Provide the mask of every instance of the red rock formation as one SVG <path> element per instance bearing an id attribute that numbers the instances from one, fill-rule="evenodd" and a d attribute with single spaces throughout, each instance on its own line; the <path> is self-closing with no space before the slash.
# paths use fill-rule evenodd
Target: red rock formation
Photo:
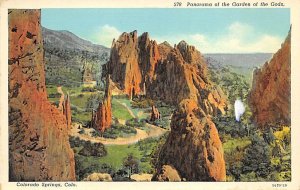
<path id="1" fill-rule="evenodd" d="M 184 41 L 181 42 L 172 49 L 166 42 L 157 46 L 156 41 L 151 41 L 147 33 L 145 33 L 138 39 L 136 32 L 128 34 L 124 32 L 117 42 L 113 42 L 113 46 L 109 66 L 109 73 L 112 74 L 112 79 L 115 83 L 119 83 L 124 92 L 128 94 L 142 94 L 141 86 L 145 86 L 146 96 L 154 99 L 158 99 L 174 105 L 180 105 L 177 112 L 173 114 L 171 126 L 171 132 L 166 143 L 161 151 L 155 180 L 165 180 L 169 179 L 166 175 L 161 173 L 163 165 L 172 165 L 178 171 L 179 175 L 189 181 L 224 181 L 226 177 L 222 146 L 217 130 L 209 115 L 223 114 L 227 105 L 227 101 L 221 89 L 218 89 L 213 83 L 208 80 L 206 63 L 201 54 L 195 47 L 187 45 Z M 132 93 L 122 86 L 130 86 L 139 90 Z M 134 78 L 132 72 L 138 72 Z M 127 75 L 130 80 L 126 79 Z"/>
<path id="2" fill-rule="evenodd" d="M 112 123 L 112 117 L 111 98 L 111 87 L 110 82 L 111 84 L 110 77 L 108 74 L 106 85 L 106 89 L 104 98 L 99 104 L 97 111 L 94 113 L 92 115 L 91 127 L 92 127 L 97 130 L 103 132 L 106 130 L 104 129 L 110 128 Z"/>
<path id="3" fill-rule="evenodd" d="M 154 121 L 158 119 L 160 119 L 160 114 L 157 108 L 153 105 L 152 108 L 151 116 L 150 121 Z"/>
<path id="4" fill-rule="evenodd" d="M 136 95 L 141 93 L 141 89 L 140 84 L 141 86 L 142 77 L 139 65 L 138 39 L 136 31 L 129 33 L 123 33 L 116 42 L 114 39 L 112 46 L 110 60 L 108 64 L 108 73 L 111 74 L 112 81 L 118 84 L 120 89 L 122 90 L 131 98 Z"/>
<path id="5" fill-rule="evenodd" d="M 9 20 L 9 58 L 8 62 L 9 66 L 9 181 L 46 181 L 50 180 L 63 181 L 75 180 L 75 168 L 74 155 L 68 140 L 67 122 L 63 114 L 47 100 L 47 96 L 45 84 L 45 79 L 43 49 L 40 20 L 40 10 L 9 10 L 8 16 Z"/>
<path id="6" fill-rule="evenodd" d="M 71 111 L 70 100 L 69 95 L 68 93 L 64 100 L 63 105 L 63 113 L 66 118 L 68 129 L 71 129 L 71 123 L 72 125 L 71 118 L 72 114 Z"/>
<path id="7" fill-rule="evenodd" d="M 160 99 L 172 104 L 177 105 L 184 99 L 192 99 L 198 102 L 198 103 L 206 113 L 214 115 L 220 113 L 224 114 L 227 106 L 227 100 L 222 91 L 216 87 L 213 83 L 209 81 L 206 74 L 207 72 L 207 68 L 206 63 L 199 52 L 192 46 L 188 46 L 185 42 L 182 42 L 170 51 L 166 59 L 165 59 L 157 65 L 156 74 L 156 79 L 147 85 L 147 96 L 156 99 Z"/>
<path id="8" fill-rule="evenodd" d="M 148 33 L 145 33 L 137 39 L 137 31 L 130 33 L 124 33 L 120 36 L 117 42 L 113 42 L 113 46 L 111 52 L 110 62 L 108 64 L 109 72 L 112 76 L 113 82 L 117 83 L 123 91 L 131 97 L 132 95 L 145 94 L 150 98 L 159 99 L 172 104 L 177 105 L 184 99 L 191 98 L 197 101 L 203 107 L 205 112 L 210 114 L 225 113 L 226 103 L 226 98 L 221 90 L 216 88 L 207 78 L 207 65 L 200 52 L 196 50 L 194 46 L 190 46 L 183 41 L 173 48 L 166 42 L 159 45 L 154 41 L 150 41 Z"/>
<path id="9" fill-rule="evenodd" d="M 217 129 L 214 124 L 201 108 L 198 107 L 197 102 L 190 99 L 186 99 L 181 102 L 178 109 L 173 115 L 171 123 L 171 132 L 161 150 L 159 155 L 157 167 L 157 172 L 154 176 L 160 175 L 163 165 L 172 165 L 178 172 L 180 176 L 188 181 L 225 181 L 226 177 L 226 172 L 222 144 L 219 138 Z M 154 180 L 158 180 L 158 178 L 153 178 Z"/>
<path id="10" fill-rule="evenodd" d="M 162 61 L 163 60 L 166 59 L 168 55 L 171 51 L 173 49 L 171 45 L 166 41 L 164 41 L 164 42 L 158 45 L 158 49 L 161 56 Z"/>
<path id="11" fill-rule="evenodd" d="M 266 127 L 268 125 L 274 125 L 279 124 L 290 125 L 291 119 L 291 37 L 289 32 L 289 34 L 282 46 L 269 62 L 265 63 L 263 67 L 254 71 L 253 76 L 253 80 L 252 89 L 250 93 L 249 99 L 249 103 L 251 107 L 253 113 L 253 117 L 258 126 L 262 127 Z"/>
<path id="12" fill-rule="evenodd" d="M 153 76 L 154 78 L 156 66 L 159 60 L 161 59 L 156 41 L 150 40 L 148 32 L 144 33 L 138 38 L 139 58 L 139 62 L 141 73 L 142 76 L 144 80 L 141 82 L 144 83 L 148 80 L 152 82 Z"/>

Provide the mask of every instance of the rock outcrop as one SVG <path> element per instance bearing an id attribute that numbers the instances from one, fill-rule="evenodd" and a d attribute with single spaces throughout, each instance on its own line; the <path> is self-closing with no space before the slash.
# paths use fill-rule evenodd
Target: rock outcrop
<path id="1" fill-rule="evenodd" d="M 69 129 L 71 129 L 71 123 L 72 125 L 71 117 L 72 115 L 71 110 L 71 106 L 70 101 L 69 94 L 67 94 L 64 100 L 63 105 L 63 113 L 66 119 L 67 123 L 68 130 Z"/>
<path id="2" fill-rule="evenodd" d="M 217 129 L 208 115 L 198 106 L 196 101 L 189 99 L 187 99 L 182 101 L 172 117 L 171 126 L 171 132 L 161 150 L 159 155 L 156 174 L 154 176 L 153 180 L 163 180 L 167 177 L 158 177 L 163 176 L 161 171 L 163 171 L 164 165 L 172 165 L 182 179 L 184 178 L 188 181 L 225 181 L 226 177 L 226 172 L 222 144 L 219 138 Z"/>
<path id="3" fill-rule="evenodd" d="M 138 41 L 137 32 L 135 31 L 130 33 L 123 33 L 116 42 L 115 39 L 112 44 L 111 53 L 110 59 L 108 63 L 108 74 L 111 74 L 111 80 L 120 86 L 118 87 L 122 90 L 131 98 L 136 95 L 141 93 L 141 87 L 140 87 L 142 79 L 141 71 L 139 65 L 139 58 Z"/>
<path id="4" fill-rule="evenodd" d="M 194 99 L 203 108 L 206 113 L 211 114 L 225 113 L 227 104 L 226 98 L 221 90 L 217 88 L 213 83 L 208 80 L 207 75 L 207 66 L 205 61 L 200 52 L 193 46 L 189 46 L 186 42 L 182 41 L 173 48 L 166 42 L 159 45 L 154 41 L 150 40 L 148 33 L 144 33 L 139 38 L 136 31 L 129 33 L 123 33 L 118 40 L 113 42 L 110 60 L 108 63 L 108 74 L 111 74 L 112 81 L 119 85 L 120 89 L 131 98 L 136 95 L 145 95 L 153 99 L 159 99 L 171 104 L 178 105 L 184 99 Z"/>
<path id="5" fill-rule="evenodd" d="M 227 100 L 222 91 L 216 87 L 213 83 L 208 80 L 206 63 L 199 52 L 192 46 L 187 45 L 185 42 L 181 42 L 167 54 L 167 58 L 160 62 L 157 67 L 156 74 L 156 79 L 147 85 L 147 96 L 156 99 L 160 99 L 177 106 L 183 99 L 193 99 L 201 106 L 206 113 L 214 115 L 221 113 L 224 114 L 227 106 Z"/>
<path id="6" fill-rule="evenodd" d="M 96 112 L 95 113 L 93 112 L 92 116 L 91 127 L 101 132 L 102 132 L 106 131 L 104 130 L 111 127 L 112 121 L 112 117 L 111 98 L 112 94 L 111 86 L 111 82 L 109 74 L 107 77 L 106 86 L 105 95 L 102 101 L 100 102 Z"/>
<path id="7" fill-rule="evenodd" d="M 249 99 L 249 103 L 251 107 L 253 114 L 254 120 L 259 127 L 263 128 L 269 125 L 277 125 L 279 124 L 290 125 L 291 119 L 291 36 L 290 31 L 285 41 L 277 52 L 270 61 L 265 63 L 262 68 L 254 70 L 253 77 L 252 89 L 250 93 Z"/>
<path id="8" fill-rule="evenodd" d="M 110 174 L 106 173 L 93 173 L 91 174 L 82 180 L 85 181 L 106 181 L 104 182 L 112 181 L 112 176 L 111 178 Z"/>
<path id="9" fill-rule="evenodd" d="M 66 181 L 75 180 L 75 169 L 74 154 L 69 144 L 68 137 L 67 120 L 61 112 L 47 100 L 47 96 L 45 84 L 45 79 L 42 34 L 40 22 L 41 10 L 8 10 L 9 32 L 9 57 L 8 61 L 9 75 L 9 168 L 9 181 Z"/>
<path id="10" fill-rule="evenodd" d="M 160 114 L 157 108 L 153 105 L 151 110 L 151 114 L 150 121 L 154 121 L 158 119 L 160 119 Z"/>
<path id="11" fill-rule="evenodd" d="M 173 182 L 177 182 L 181 181 L 181 179 L 180 175 L 179 175 L 177 170 L 173 167 L 169 165 L 163 165 L 161 168 L 152 178 L 153 181 L 162 181 L 160 182 L 166 181 Z"/>

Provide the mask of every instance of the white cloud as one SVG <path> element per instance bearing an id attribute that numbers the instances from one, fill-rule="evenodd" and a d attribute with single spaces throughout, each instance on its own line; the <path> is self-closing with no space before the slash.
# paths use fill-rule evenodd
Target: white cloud
<path id="1" fill-rule="evenodd" d="M 280 47 L 283 40 L 285 40 L 277 36 L 273 36 L 266 34 L 261 34 L 257 33 L 253 27 L 247 24 L 236 22 L 228 26 L 224 33 L 218 36 L 207 36 L 199 33 L 182 35 L 170 35 L 158 37 L 153 37 L 159 42 L 167 41 L 171 44 L 174 44 L 180 42 L 178 41 L 184 40 L 190 44 L 195 46 L 199 50 L 203 53 L 245 53 L 266 52 L 275 53 Z"/>
<path id="2" fill-rule="evenodd" d="M 112 42 L 114 38 L 117 39 L 121 34 L 121 32 L 116 28 L 112 26 L 109 25 L 105 25 L 100 27 L 99 28 L 95 35 L 95 39 L 96 43 L 103 45 L 110 48 L 112 44 Z"/>

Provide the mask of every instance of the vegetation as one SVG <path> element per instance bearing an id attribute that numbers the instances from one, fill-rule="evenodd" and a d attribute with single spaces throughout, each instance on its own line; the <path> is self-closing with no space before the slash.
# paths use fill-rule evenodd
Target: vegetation
<path id="1" fill-rule="evenodd" d="M 128 171 L 128 176 L 130 180 L 132 174 L 134 173 L 138 173 L 139 171 L 139 162 L 138 158 L 133 156 L 133 154 L 130 154 L 124 159 L 123 164 L 123 168 L 127 169 Z"/>
<path id="2" fill-rule="evenodd" d="M 137 162 L 136 166 L 132 168 L 132 172 L 130 173 L 135 173 L 139 172 L 144 173 L 153 173 L 155 160 L 157 160 L 158 152 L 159 152 L 158 148 L 163 144 L 167 136 L 165 135 L 159 138 L 152 138 L 146 139 L 135 144 L 129 145 L 108 145 L 104 147 L 107 153 L 105 156 L 98 157 L 100 156 L 83 155 L 79 154 L 80 151 L 84 146 L 86 142 L 81 140 L 78 138 L 71 137 L 70 140 L 71 147 L 73 148 L 75 154 L 75 158 L 76 174 L 77 180 L 81 180 L 93 172 L 108 173 L 112 176 L 114 181 L 126 181 L 130 180 L 129 175 L 128 167 L 128 163 L 125 162 L 132 159 L 131 158 Z"/>
<path id="3" fill-rule="evenodd" d="M 101 134 L 100 134 L 102 137 L 115 139 L 119 137 L 123 138 L 131 136 L 136 135 L 137 132 L 135 128 L 129 126 L 118 124 L 114 124 L 111 126 L 112 127 L 107 129 Z"/>
<path id="4" fill-rule="evenodd" d="M 112 113 L 114 118 L 116 118 L 124 120 L 129 120 L 133 118 L 133 117 L 129 112 L 127 108 L 118 101 L 117 100 L 113 98 L 112 103 Z"/>
<path id="5" fill-rule="evenodd" d="M 153 106 L 155 102 L 151 99 L 147 98 L 143 96 L 138 96 L 140 97 L 136 97 L 133 99 L 132 106 L 134 108 L 148 108 L 152 106 L 152 104 Z"/>

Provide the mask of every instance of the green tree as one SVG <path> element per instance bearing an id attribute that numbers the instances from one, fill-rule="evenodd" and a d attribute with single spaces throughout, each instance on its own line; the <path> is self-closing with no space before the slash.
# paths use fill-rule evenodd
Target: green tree
<path id="1" fill-rule="evenodd" d="M 131 178 L 131 175 L 134 173 L 138 173 L 139 171 L 139 161 L 136 157 L 135 158 L 131 152 L 124 160 L 123 163 L 123 167 L 127 169 L 128 170 L 129 178 Z"/>
<path id="2" fill-rule="evenodd" d="M 271 153 L 269 145 L 265 142 L 263 138 L 262 138 L 256 134 L 255 133 L 252 137 L 252 143 L 246 150 L 246 154 L 242 162 L 243 162 L 243 170 L 242 170 L 244 174 L 252 172 L 256 173 L 257 178 L 258 177 L 267 177 L 270 172 L 271 163 L 270 159 L 271 155 Z"/>

